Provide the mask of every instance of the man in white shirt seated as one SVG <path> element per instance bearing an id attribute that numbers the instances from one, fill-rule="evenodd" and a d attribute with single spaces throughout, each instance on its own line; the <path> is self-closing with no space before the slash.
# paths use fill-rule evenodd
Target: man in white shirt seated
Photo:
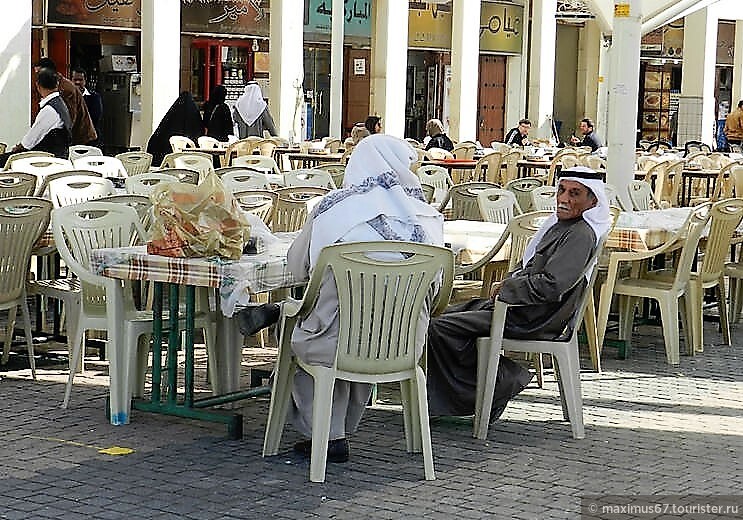
<path id="1" fill-rule="evenodd" d="M 55 71 L 47 68 L 40 68 L 37 75 L 36 86 L 41 97 L 40 110 L 35 119 L 33 124 L 21 141 L 7 153 L 0 156 L 0 162 L 4 165 L 9 154 L 30 150 L 46 151 L 59 158 L 67 158 L 69 147 L 71 143 L 71 131 L 72 123 L 68 108 L 60 96 L 58 89 L 58 77 Z"/>

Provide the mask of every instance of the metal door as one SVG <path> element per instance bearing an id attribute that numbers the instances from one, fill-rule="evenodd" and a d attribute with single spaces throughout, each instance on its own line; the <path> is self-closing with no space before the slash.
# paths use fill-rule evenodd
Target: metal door
<path id="1" fill-rule="evenodd" d="M 504 132 L 506 73 L 506 56 L 481 55 L 479 62 L 478 126 L 478 133 L 477 138 L 484 146 L 488 146 L 491 141 L 503 141 Z"/>
<path id="2" fill-rule="evenodd" d="M 307 48 L 304 55 L 304 68 L 305 72 L 304 87 L 310 106 L 312 114 L 308 121 L 312 120 L 312 125 L 308 128 L 309 135 L 312 139 L 325 137 L 329 135 L 330 82 L 330 50 L 323 48 Z"/>

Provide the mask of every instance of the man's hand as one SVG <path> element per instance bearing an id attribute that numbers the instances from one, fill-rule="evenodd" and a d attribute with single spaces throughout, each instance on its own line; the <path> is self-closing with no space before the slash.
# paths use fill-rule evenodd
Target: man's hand
<path id="1" fill-rule="evenodd" d="M 494 282 L 491 286 L 490 293 L 490 298 L 493 302 L 496 299 L 502 286 L 502 281 L 498 282 Z"/>
<path id="2" fill-rule="evenodd" d="M 20 144 L 16 144 L 10 151 L 10 153 L 16 153 L 24 151 L 26 151 L 26 149 L 19 143 Z"/>

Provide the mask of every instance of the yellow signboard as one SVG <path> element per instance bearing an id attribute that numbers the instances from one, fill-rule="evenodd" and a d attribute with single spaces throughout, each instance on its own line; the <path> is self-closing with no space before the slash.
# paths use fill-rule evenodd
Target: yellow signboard
<path id="1" fill-rule="evenodd" d="M 416 48 L 451 49 L 452 31 L 452 20 L 450 6 L 440 6 L 436 4 L 424 4 L 427 8 L 421 9 L 411 7 L 409 11 L 408 28 L 408 46 Z"/>
<path id="2" fill-rule="evenodd" d="M 522 50 L 524 25 L 524 10 L 523 6 L 510 3 L 490 2 L 482 2 L 481 6 L 480 31 L 480 52 L 497 52 L 515 54 L 521 54 Z"/>
<path id="3" fill-rule="evenodd" d="M 630 17 L 630 4 L 626 3 L 615 3 L 614 8 L 614 17 L 619 18 L 625 18 Z"/>

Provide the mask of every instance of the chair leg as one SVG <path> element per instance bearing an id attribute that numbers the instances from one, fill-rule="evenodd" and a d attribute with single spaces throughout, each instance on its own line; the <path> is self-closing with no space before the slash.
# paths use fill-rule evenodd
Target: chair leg
<path id="1" fill-rule="evenodd" d="M 720 315 L 720 325 L 722 332 L 723 340 L 728 347 L 731 347 L 730 328 L 730 322 L 729 318 L 725 287 L 724 284 L 724 278 L 721 276 L 718 282 L 716 289 L 719 317 Z"/>
<path id="2" fill-rule="evenodd" d="M 282 345 L 279 350 L 274 376 L 273 386 L 265 435 L 264 437 L 263 456 L 277 455 L 290 403 L 293 377 L 297 366 L 293 361 L 288 345 Z"/>
<path id="3" fill-rule="evenodd" d="M 743 305 L 743 285 L 742 280 L 731 276 L 729 279 L 730 285 L 730 297 L 731 321 L 734 323 L 738 323 Z"/>
<path id="4" fill-rule="evenodd" d="M 67 338 L 68 354 L 68 361 L 70 369 L 74 369 L 76 372 L 80 372 L 84 371 L 84 356 L 80 357 L 79 365 L 73 367 L 72 362 L 74 346 L 74 343 L 77 333 L 76 329 L 79 321 L 80 305 L 79 294 L 77 297 L 64 301 L 65 315 L 65 325 Z"/>
<path id="5" fill-rule="evenodd" d="M 36 370 L 35 363 L 33 342 L 31 330 L 31 321 L 24 290 L 23 300 L 21 304 L 21 310 L 24 323 L 24 329 L 30 366 L 32 374 L 32 378 L 36 381 Z"/>
<path id="6" fill-rule="evenodd" d="M 8 317 L 5 341 L 3 349 L 2 358 L 2 364 L 6 364 L 8 362 L 13 339 L 16 320 L 16 316 L 17 310 L 15 306 L 8 309 Z"/>
<path id="7" fill-rule="evenodd" d="M 665 344 L 668 364 L 679 365 L 679 341 L 678 318 L 678 301 L 674 298 L 658 300 L 661 316 Z M 692 302 L 691 306 L 695 306 Z"/>
<path id="8" fill-rule="evenodd" d="M 690 348 L 689 345 L 693 345 L 693 329 L 694 331 L 693 323 L 694 319 L 693 312 L 690 308 L 690 305 L 688 300 L 689 296 L 687 292 L 680 298 L 679 303 L 680 307 L 679 307 L 682 319 L 684 335 L 684 339 L 687 350 Z"/>
<path id="9" fill-rule="evenodd" d="M 543 388 L 544 376 L 544 372 L 543 353 L 533 353 L 532 355 L 534 360 L 536 373 L 537 382 L 540 389 Z"/>
<path id="10" fill-rule="evenodd" d="M 473 424 L 473 436 L 481 440 L 486 440 L 488 431 L 490 415 L 492 407 L 500 357 L 500 348 L 491 344 L 489 338 L 481 338 L 477 342 L 478 352 L 477 379 L 475 413 Z"/>
<path id="11" fill-rule="evenodd" d="M 596 323 L 596 312 L 592 290 L 589 292 L 587 299 L 583 322 L 586 334 L 593 370 L 599 373 L 601 372 L 601 361 L 600 357 L 601 353 L 601 346 L 598 342 Z"/>
<path id="12" fill-rule="evenodd" d="M 583 417 L 582 398 L 580 376 L 580 369 L 577 345 L 570 345 L 567 350 L 562 350 L 553 354 L 556 358 L 557 364 L 560 368 L 561 391 L 561 395 L 564 395 L 564 400 L 572 430 L 573 438 L 582 440 L 585 436 Z"/>
<path id="13" fill-rule="evenodd" d="M 70 360 L 70 369 L 68 379 L 65 390 L 64 400 L 63 398 L 62 408 L 66 409 L 68 407 L 75 375 L 75 371 L 72 367 L 77 366 L 80 361 L 84 340 L 85 329 L 83 325 L 82 312 L 75 327 L 75 335 L 73 343 L 73 348 Z"/>
<path id="14" fill-rule="evenodd" d="M 404 428 L 406 443 L 406 451 L 410 453 L 414 452 L 414 427 L 412 423 L 413 419 L 412 406 L 418 404 L 411 401 L 411 380 L 401 380 L 400 385 L 401 399 L 403 412 Z"/>
<path id="15" fill-rule="evenodd" d="M 435 480 L 435 474 L 432 450 L 432 445 L 428 411 L 426 384 L 425 376 L 421 367 L 416 367 L 416 380 L 414 384 L 416 388 L 415 390 L 418 400 L 417 405 L 420 428 L 424 462 L 424 470 L 426 480 Z"/>
<path id="16" fill-rule="evenodd" d="M 332 409 L 332 400 L 335 381 L 334 370 L 323 367 L 313 367 L 314 390 L 312 410 L 312 445 L 310 465 L 310 482 L 324 482 L 327 459 L 327 450 L 329 438 Z"/>

